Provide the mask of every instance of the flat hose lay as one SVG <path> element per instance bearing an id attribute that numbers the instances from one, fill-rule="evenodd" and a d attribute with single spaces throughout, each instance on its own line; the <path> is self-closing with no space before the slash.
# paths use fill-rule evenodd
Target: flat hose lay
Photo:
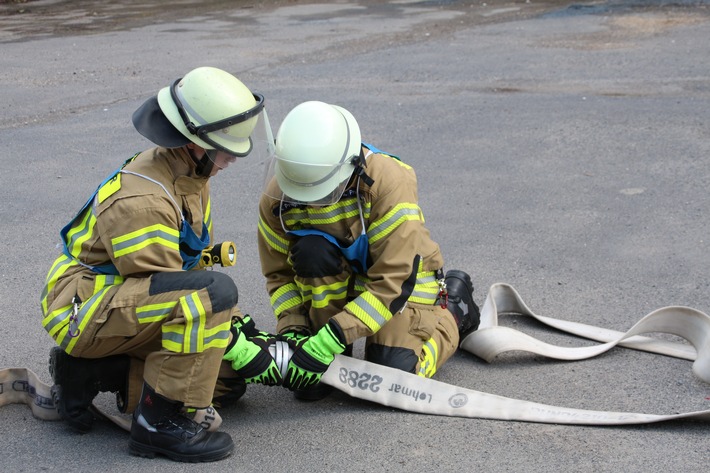
<path id="1" fill-rule="evenodd" d="M 481 311 L 481 323 L 478 330 L 468 335 L 461 343 L 461 348 L 489 362 L 502 353 L 509 351 L 524 351 L 554 359 L 570 361 L 588 359 L 606 352 L 617 346 L 635 349 L 693 361 L 692 368 L 694 375 L 710 384 L 710 316 L 695 309 L 678 306 L 661 308 L 648 314 L 625 333 L 537 315 L 530 310 L 514 288 L 508 284 L 498 283 L 491 287 Z M 710 421 L 710 410 L 664 415 L 586 410 L 554 406 L 499 396 L 452 385 L 350 357 L 337 355 L 320 381 L 355 397 L 402 410 L 425 414 L 486 419 L 576 425 L 623 425 L 644 424 L 683 419 Z M 31 371 L 24 368 L 0 369 L 0 406 L 12 403 L 27 403 L 36 418 L 48 420 L 59 419 L 51 399 L 50 388 Z M 530 317 L 548 326 L 567 333 L 601 342 L 598 346 L 562 347 L 548 344 L 516 330 L 498 325 L 499 318 L 507 313 Z M 675 335 L 687 340 L 691 345 L 645 337 L 644 333 L 663 333 Z M 123 428 L 130 428 L 130 419 L 109 415 L 95 409 L 95 415 L 107 418 Z M 214 431 L 222 421 L 219 415 L 211 408 L 207 418 L 216 418 L 209 428 Z M 199 422 L 206 413 L 198 411 L 194 419 Z"/>
<path id="2" fill-rule="evenodd" d="M 688 307 L 668 307 L 656 310 L 643 318 L 627 332 L 623 333 L 537 315 L 530 310 L 512 286 L 500 283 L 491 287 L 481 312 L 480 328 L 466 337 L 461 344 L 461 348 L 489 362 L 502 353 L 513 350 L 524 351 L 560 360 L 583 360 L 599 355 L 617 346 L 621 346 L 694 361 L 692 368 L 695 376 L 710 384 L 710 317 L 704 313 Z M 667 415 L 585 410 L 553 406 L 499 396 L 455 386 L 394 369 L 338 355 L 321 381 L 358 398 L 408 411 L 426 414 L 474 418 L 574 425 L 620 425 L 643 424 L 682 419 L 710 421 L 710 410 Z M 572 348 L 550 345 L 513 329 L 497 325 L 499 316 L 505 314 L 517 314 L 531 317 L 558 330 L 605 343 L 596 346 Z M 692 346 L 677 342 L 657 340 L 639 335 L 653 332 L 673 334 L 688 340 Z"/>

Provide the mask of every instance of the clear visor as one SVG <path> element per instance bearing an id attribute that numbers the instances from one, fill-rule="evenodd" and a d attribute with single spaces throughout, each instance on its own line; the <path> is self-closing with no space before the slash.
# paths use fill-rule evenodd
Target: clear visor
<path id="1" fill-rule="evenodd" d="M 274 155 L 266 168 L 264 183 L 264 194 L 272 198 L 295 204 L 303 204 L 315 206 L 325 206 L 334 204 L 341 198 L 349 182 L 354 169 L 350 159 L 336 164 L 322 164 L 298 163 L 280 158 Z"/>
<path id="2" fill-rule="evenodd" d="M 274 141 L 266 110 L 262 109 L 258 115 L 247 121 L 234 126 L 242 128 L 240 133 L 234 133 L 238 130 L 228 128 L 217 130 L 202 137 L 204 141 L 214 146 L 214 149 L 206 149 L 207 155 L 217 169 L 223 169 L 237 159 L 247 157 L 262 162 L 271 158 L 274 153 Z"/>

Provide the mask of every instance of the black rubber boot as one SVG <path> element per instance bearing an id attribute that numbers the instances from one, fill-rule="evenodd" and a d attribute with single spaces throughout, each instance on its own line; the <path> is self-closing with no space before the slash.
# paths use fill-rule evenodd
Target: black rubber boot
<path id="1" fill-rule="evenodd" d="M 220 460 L 230 455 L 235 447 L 230 435 L 223 432 L 209 432 L 203 429 L 199 424 L 182 414 L 183 403 L 171 400 L 157 394 L 149 385 L 144 384 L 140 403 L 133 415 L 129 445 L 129 454 L 153 459 L 157 454 L 163 455 L 175 461 L 186 462 L 206 462 Z"/>
<path id="2" fill-rule="evenodd" d="M 91 429 L 94 417 L 89 408 L 92 402 L 99 392 L 117 392 L 117 399 L 125 399 L 130 361 L 127 355 L 119 355 L 103 358 L 91 359 L 74 357 L 66 353 L 59 346 L 51 348 L 49 362 L 49 370 L 54 383 L 51 389 L 52 398 L 60 417 L 64 420 L 74 429 L 81 433 L 86 433 Z"/>
<path id="3" fill-rule="evenodd" d="M 448 294 L 448 299 L 447 308 L 454 316 L 459 330 L 460 340 L 462 340 L 468 335 L 477 329 L 480 323 L 480 313 L 479 308 L 473 300 L 473 290 L 474 290 L 470 276 L 466 272 L 459 270 L 451 270 L 446 273 L 445 278 L 446 287 Z"/>

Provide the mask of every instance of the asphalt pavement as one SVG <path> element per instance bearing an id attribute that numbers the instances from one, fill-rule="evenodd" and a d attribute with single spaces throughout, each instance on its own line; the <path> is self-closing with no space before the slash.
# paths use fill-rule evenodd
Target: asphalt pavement
<path id="1" fill-rule="evenodd" d="M 493 283 L 510 283 L 536 313 L 623 331 L 654 309 L 680 304 L 710 313 L 710 166 L 710 1 L 697 1 L 365 1 L 169 2 L 41 1 L 0 2 L 0 241 L 0 367 L 28 367 L 49 383 L 47 360 L 52 341 L 42 328 L 39 298 L 48 268 L 56 256 L 60 228 L 70 220 L 97 184 L 129 156 L 151 145 L 132 128 L 130 115 L 146 98 L 196 66 L 211 65 L 236 73 L 251 89 L 263 93 L 274 132 L 291 107 L 314 98 L 346 107 L 358 118 L 364 140 L 401 157 L 418 171 L 420 203 L 429 229 L 442 248 L 448 269 L 464 269 L 472 275 L 479 304 Z M 128 456 L 126 433 L 102 421 L 84 437 L 68 432 L 62 423 L 36 420 L 24 404 L 3 407 L 0 452 L 4 471 L 187 471 L 348 472 L 707 471 L 710 450 L 708 422 L 675 422 L 633 427 L 568 426 L 416 415 L 337 394 L 317 403 L 298 403 L 286 389 L 254 386 L 235 407 L 220 412 L 237 448 L 231 458 L 215 464 L 191 465 Z M 567 407 L 663 414 L 710 409 L 710 386 L 694 377 L 687 361 L 618 348 L 590 361 L 565 363 L 517 352 L 503 355 L 490 364 L 461 351 L 435 375 L 439 381 L 499 395 Z M 263 162 L 239 161 L 213 180 L 213 214 L 216 240 L 235 240 L 238 250 L 237 267 L 221 269 L 237 281 L 242 311 L 252 314 L 263 329 L 275 329 L 256 250 L 257 204 L 262 184 Z M 509 323 L 549 342 L 573 347 L 590 343 L 512 318 Z"/>

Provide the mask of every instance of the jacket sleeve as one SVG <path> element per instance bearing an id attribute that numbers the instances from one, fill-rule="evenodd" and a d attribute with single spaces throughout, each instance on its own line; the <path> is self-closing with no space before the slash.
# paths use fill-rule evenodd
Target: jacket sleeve
<path id="1" fill-rule="evenodd" d="M 344 311 L 335 316 L 349 342 L 376 332 L 392 318 L 393 314 L 403 309 L 415 288 L 421 289 L 425 283 L 417 279 L 426 271 L 434 271 L 441 268 L 443 263 L 438 245 L 431 239 L 418 203 L 417 182 L 414 170 L 406 164 L 394 159 L 387 159 L 384 163 L 371 189 L 371 207 L 367 231 L 372 263 L 368 270 L 364 290 L 358 297 L 346 305 Z M 432 300 L 438 290 L 434 278 L 430 276 L 427 290 L 432 291 Z"/>
<path id="2" fill-rule="evenodd" d="M 179 237 L 180 219 L 172 203 L 165 197 L 158 195 L 135 196 L 118 199 L 102 211 L 97 221 L 97 226 L 102 243 L 108 251 L 112 261 L 122 276 L 131 276 L 161 272 L 182 270 L 182 260 L 179 249 Z"/>
<path id="3" fill-rule="evenodd" d="M 290 242 L 281 225 L 278 216 L 274 215 L 273 209 L 279 203 L 266 195 L 262 195 L 259 206 L 258 239 L 258 249 L 263 274 L 266 279 L 266 286 L 273 312 L 277 319 L 277 332 L 281 333 L 288 330 L 303 330 L 309 327 L 308 317 L 304 308 L 301 294 L 295 282 L 295 274 L 288 260 L 288 255 Z"/>

